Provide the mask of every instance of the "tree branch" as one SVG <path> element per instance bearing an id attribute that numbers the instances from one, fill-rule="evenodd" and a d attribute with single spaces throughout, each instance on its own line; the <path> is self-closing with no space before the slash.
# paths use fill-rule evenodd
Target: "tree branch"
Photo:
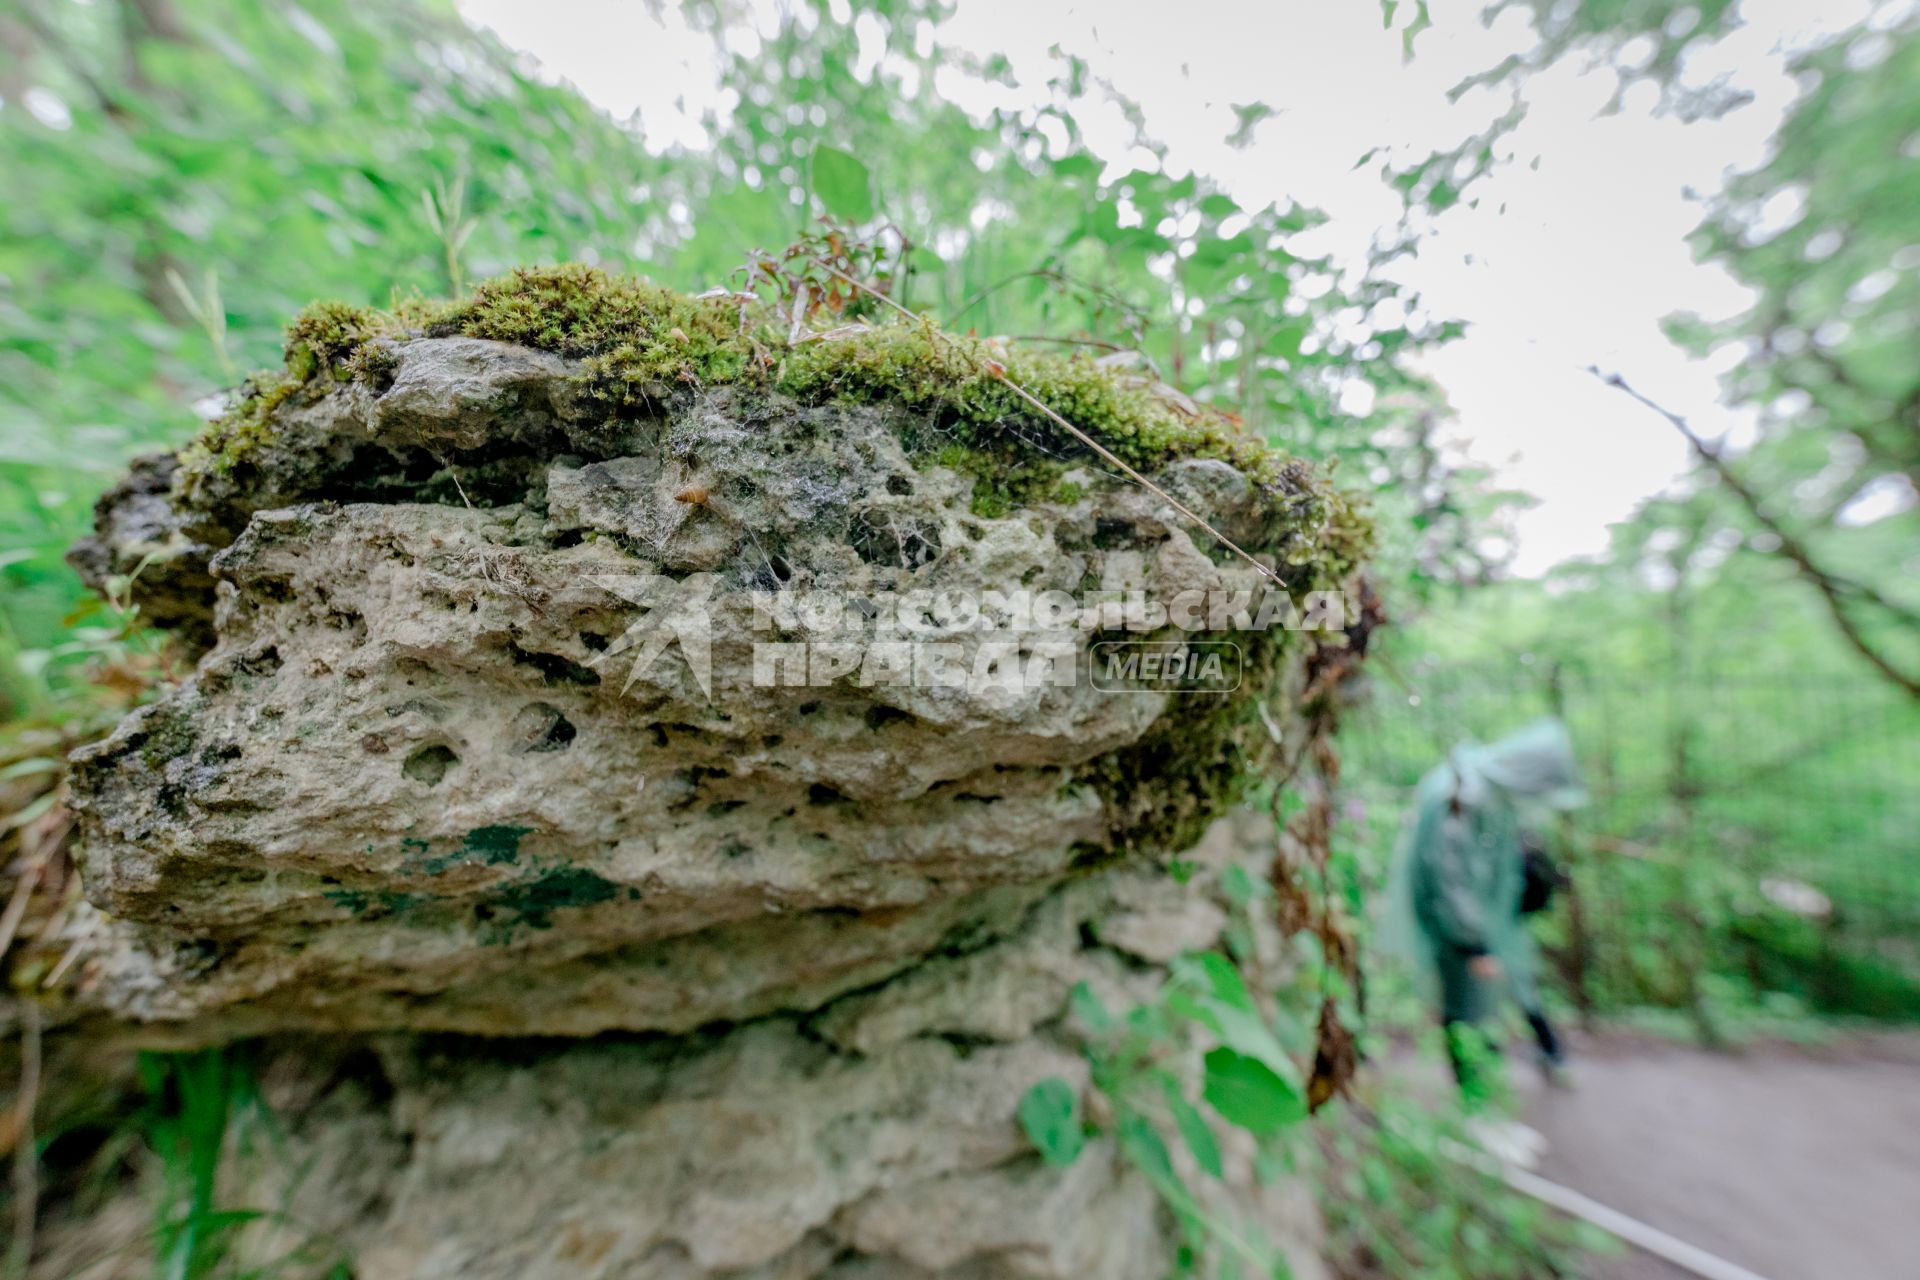
<path id="1" fill-rule="evenodd" d="M 1781 553 L 1820 594 L 1841 636 L 1862 658 L 1911 697 L 1920 702 L 1920 677 L 1900 669 L 1866 637 L 1847 607 L 1849 597 L 1877 606 L 1896 618 L 1912 623 L 1917 619 L 1908 609 L 1889 601 L 1870 588 L 1843 579 L 1822 567 L 1802 542 L 1767 510 L 1760 498 L 1730 465 L 1719 449 L 1696 433 L 1684 419 L 1637 390 L 1617 373 L 1605 374 L 1596 366 L 1589 366 L 1589 373 L 1665 418 L 1686 440 L 1694 453 L 1714 474 L 1757 524 L 1777 539 Z"/>

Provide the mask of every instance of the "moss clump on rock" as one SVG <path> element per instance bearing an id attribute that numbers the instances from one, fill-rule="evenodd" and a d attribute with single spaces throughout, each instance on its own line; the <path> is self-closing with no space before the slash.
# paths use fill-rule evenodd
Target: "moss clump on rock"
<path id="1" fill-rule="evenodd" d="M 322 373 L 334 376 L 374 338 L 383 333 L 382 319 L 370 310 L 335 301 L 322 301 L 311 304 L 300 312 L 286 329 L 285 356 L 286 369 L 295 381 L 303 383 Z"/>
<path id="2" fill-rule="evenodd" d="M 524 268 L 477 286 L 470 298 L 445 306 L 424 325 L 428 336 L 462 336 L 514 343 L 585 361 L 580 376 L 592 396 L 616 405 L 648 404 L 671 386 L 733 383 L 764 372 L 766 358 L 759 342 L 766 317 L 756 308 L 745 324 L 738 303 L 690 297 L 640 280 L 610 276 L 594 268 L 571 264 L 548 268 Z"/>
<path id="3" fill-rule="evenodd" d="M 948 467 L 976 481 L 969 506 L 974 515 L 990 519 L 1003 517 L 1016 507 L 1051 501 L 1071 505 L 1081 494 L 1081 486 L 1062 479 L 1066 466 L 1051 457 L 1020 456 L 1017 442 L 1009 441 L 1003 444 L 975 448 L 956 442 L 941 447 L 938 451 L 922 455 L 924 465 Z"/>
<path id="4" fill-rule="evenodd" d="M 1167 711 L 1139 742 L 1096 758 L 1076 772 L 1073 781 L 1091 786 L 1099 794 L 1110 822 L 1110 844 L 1101 861 L 1137 852 L 1178 852 L 1192 847 L 1214 819 L 1244 798 L 1280 754 L 1280 746 L 1261 719 L 1260 702 L 1279 676 L 1287 646 L 1287 632 L 1241 632 L 1242 680 L 1236 691 L 1220 695 L 1194 694 L 1171 699 Z"/>
<path id="5" fill-rule="evenodd" d="M 1187 408 L 1142 379 L 1101 367 L 1087 358 L 1001 349 L 970 338 L 943 338 L 928 325 L 897 324 L 799 347 L 784 360 L 778 389 L 803 399 L 844 398 L 865 401 L 888 399 L 935 413 L 962 444 L 979 448 L 1001 443 L 1014 433 L 1044 444 L 1048 453 L 1073 455 L 1088 452 L 1077 441 L 1035 412 L 1008 384 L 1016 383 L 1134 467 L 1147 472 L 1184 458 L 1212 458 L 1230 463 L 1259 482 L 1274 483 L 1285 460 L 1218 413 Z M 1005 378 L 991 372 L 993 363 L 1005 369 Z"/>
<path id="6" fill-rule="evenodd" d="M 244 381 L 233 405 L 180 453 L 180 472 L 175 481 L 176 490 L 187 490 L 197 478 L 207 475 L 228 475 L 273 436 L 270 417 L 307 385 L 307 379 L 285 372 L 261 371 Z M 290 356 L 289 369 L 297 362 Z"/>

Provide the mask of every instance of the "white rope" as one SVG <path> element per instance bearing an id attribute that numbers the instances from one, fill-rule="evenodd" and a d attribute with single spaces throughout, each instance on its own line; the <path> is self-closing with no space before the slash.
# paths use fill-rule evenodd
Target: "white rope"
<path id="1" fill-rule="evenodd" d="M 1765 1280 L 1757 1273 L 1728 1261 L 1596 1201 L 1584 1195 L 1519 1168 L 1504 1166 L 1502 1176 L 1509 1186 L 1565 1212 L 1576 1215 L 1639 1248 L 1709 1280 Z"/>
<path id="2" fill-rule="evenodd" d="M 1563 1212 L 1576 1216 L 1628 1243 L 1707 1280 L 1767 1280 L 1762 1275 L 1728 1261 L 1606 1205 L 1503 1160 L 1499 1160 L 1444 1138 L 1441 1147 L 1451 1158 L 1501 1178 L 1508 1186 Z"/>

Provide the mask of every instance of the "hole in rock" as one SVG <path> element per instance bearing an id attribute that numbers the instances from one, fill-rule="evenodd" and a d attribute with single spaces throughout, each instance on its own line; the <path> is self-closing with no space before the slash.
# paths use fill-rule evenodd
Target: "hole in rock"
<path id="1" fill-rule="evenodd" d="M 1092 541 L 1094 548 L 1102 550 L 1112 550 L 1134 545 L 1139 539 L 1139 530 L 1132 522 L 1122 519 L 1104 517 L 1097 520 Z"/>
<path id="2" fill-rule="evenodd" d="M 864 717 L 866 725 L 871 729 L 877 730 L 890 723 L 911 722 L 917 718 L 910 713 L 890 706 L 876 704 L 867 710 Z"/>
<path id="3" fill-rule="evenodd" d="M 515 754 L 554 752 L 567 749 L 577 737 L 577 729 L 558 708 L 543 702 L 527 704 L 514 718 L 511 748 Z"/>
<path id="4" fill-rule="evenodd" d="M 406 757 L 402 767 L 403 775 L 430 787 L 438 784 L 452 766 L 458 763 L 458 756 L 445 745 L 436 744 L 417 749 Z"/>
<path id="5" fill-rule="evenodd" d="M 543 680 L 548 686 L 573 685 L 587 687 L 598 686 L 601 682 L 601 676 L 591 668 L 558 654 L 526 650 L 516 643 L 508 640 L 507 651 L 513 663 L 529 667 L 540 673 Z"/>

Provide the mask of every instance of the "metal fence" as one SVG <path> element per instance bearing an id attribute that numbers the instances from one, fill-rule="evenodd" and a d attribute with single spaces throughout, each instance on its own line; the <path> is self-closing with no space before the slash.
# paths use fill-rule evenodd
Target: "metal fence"
<path id="1" fill-rule="evenodd" d="M 1830 1009 L 1920 1018 L 1920 708 L 1888 685 L 1867 677 L 1574 670 L 1521 661 L 1508 668 L 1429 668 L 1372 677 L 1372 688 L 1342 729 L 1343 786 L 1365 816 L 1361 841 L 1384 853 L 1414 784 L 1461 739 L 1489 740 L 1542 714 L 1566 719 L 1581 754 L 1594 804 L 1547 833 L 1574 877 L 1573 889 L 1543 928 L 1551 954 L 1578 1003 L 1699 1004 L 1702 982 L 1740 981 L 1757 990 L 1786 990 Z"/>

